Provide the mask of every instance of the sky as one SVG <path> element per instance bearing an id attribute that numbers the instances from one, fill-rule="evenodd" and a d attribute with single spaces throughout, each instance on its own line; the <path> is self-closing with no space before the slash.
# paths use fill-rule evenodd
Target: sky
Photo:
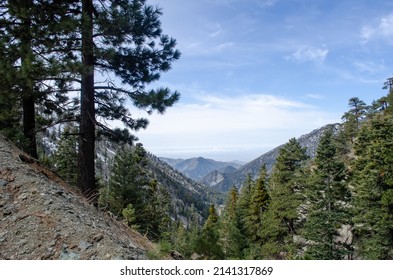
<path id="1" fill-rule="evenodd" d="M 150 86 L 155 87 L 166 86 L 181 93 L 181 99 L 163 114 L 146 115 L 150 122 L 148 129 L 135 133 L 146 149 L 158 156 L 177 158 L 187 158 L 201 156 L 218 160 L 238 160 L 247 162 L 294 137 L 298 137 L 326 124 L 340 122 L 344 112 L 348 110 L 348 99 L 357 96 L 368 104 L 386 94 L 382 87 L 385 80 L 393 75 L 393 1 L 366 0 L 148 0 L 147 4 L 158 5 L 162 10 L 161 20 L 163 32 L 177 40 L 177 47 L 182 54 L 179 60 L 174 62 L 170 71 L 163 73 L 160 80 Z M 133 114 L 143 114 L 132 110 Z"/>

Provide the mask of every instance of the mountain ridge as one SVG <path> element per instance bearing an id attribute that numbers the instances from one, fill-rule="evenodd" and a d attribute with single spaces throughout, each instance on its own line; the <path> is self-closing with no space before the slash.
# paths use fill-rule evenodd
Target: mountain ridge
<path id="1" fill-rule="evenodd" d="M 194 158 L 182 159 L 160 158 L 162 160 L 166 162 L 174 168 L 183 174 L 197 182 L 209 173 L 215 170 L 223 170 L 228 167 L 232 167 L 236 169 L 242 165 L 234 162 L 228 162 L 218 161 L 202 157 L 192 157 Z"/>
<path id="2" fill-rule="evenodd" d="M 273 167 L 275 160 L 278 155 L 280 148 L 285 144 L 282 144 L 240 167 L 239 169 L 232 173 L 220 173 L 214 172 L 205 176 L 200 182 L 201 183 L 217 191 L 226 192 L 233 186 L 240 188 L 249 173 L 253 179 L 256 179 L 263 164 L 266 164 L 268 172 L 269 174 Z M 330 129 L 337 130 L 340 124 L 327 124 L 297 138 L 301 146 L 307 148 L 307 153 L 312 159 L 315 155 L 319 140 L 325 130 Z"/>

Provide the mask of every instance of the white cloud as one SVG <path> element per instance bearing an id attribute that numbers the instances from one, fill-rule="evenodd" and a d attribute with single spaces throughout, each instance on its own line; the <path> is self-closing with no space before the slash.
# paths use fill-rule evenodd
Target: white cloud
<path id="1" fill-rule="evenodd" d="M 361 37 L 364 43 L 367 43 L 372 39 L 382 38 L 387 40 L 391 43 L 393 43 L 393 13 L 390 13 L 390 14 L 379 19 L 378 23 L 377 24 L 373 26 L 367 25 L 362 27 L 361 32 Z"/>
<path id="2" fill-rule="evenodd" d="M 325 99 L 325 96 L 318 94 L 307 94 L 306 97 L 313 99 L 319 99 L 317 100 L 324 99 Z"/>
<path id="3" fill-rule="evenodd" d="M 354 65 L 358 71 L 365 73 L 372 74 L 381 73 L 385 73 L 386 71 L 386 67 L 384 61 L 374 62 L 376 61 L 356 61 L 355 60 Z"/>
<path id="4" fill-rule="evenodd" d="M 223 31 L 222 26 L 218 23 L 216 23 L 214 27 L 215 30 L 211 33 L 210 32 L 209 37 L 213 37 L 212 38 L 219 36 Z"/>
<path id="5" fill-rule="evenodd" d="M 265 7 L 265 6 L 268 7 L 275 5 L 276 2 L 278 2 L 278 0 L 257 0 L 257 3 L 262 6 Z"/>
<path id="6" fill-rule="evenodd" d="M 251 94 L 234 97 L 227 97 L 208 95 L 201 96 L 199 101 L 191 104 L 179 104 L 169 109 L 165 115 L 154 115 L 150 117 L 150 124 L 146 131 L 137 132 L 137 135 L 147 148 L 154 153 L 167 155 L 184 153 L 192 151 L 197 151 L 207 153 L 235 151 L 248 151 L 253 150 L 255 157 L 275 146 L 286 142 L 289 138 L 299 136 L 325 124 L 333 121 L 333 118 L 322 112 L 318 109 L 301 102 L 265 94 Z M 240 154 L 237 159 L 242 159 Z"/>
<path id="7" fill-rule="evenodd" d="M 225 42 L 227 43 L 223 43 L 218 45 L 213 48 L 213 51 L 217 51 L 219 52 L 232 47 L 234 46 L 234 43 L 232 42 Z"/>
<path id="8" fill-rule="evenodd" d="M 309 46 L 303 46 L 289 56 L 286 57 L 286 59 L 302 62 L 309 62 L 322 63 L 326 58 L 329 52 L 329 50 L 325 48 L 317 48 Z"/>

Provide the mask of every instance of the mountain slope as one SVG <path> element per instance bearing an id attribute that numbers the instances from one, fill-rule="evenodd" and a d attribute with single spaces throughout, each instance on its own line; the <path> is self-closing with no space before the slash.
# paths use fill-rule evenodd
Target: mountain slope
<path id="1" fill-rule="evenodd" d="M 169 194 L 170 198 L 170 215 L 172 219 L 179 219 L 185 224 L 188 217 L 191 211 L 196 211 L 201 217 L 201 223 L 208 213 L 208 206 L 212 199 L 210 194 L 212 191 L 192 180 L 171 167 L 152 154 L 147 151 L 147 167 L 145 171 L 151 179 L 157 179 L 159 187 Z M 121 148 L 120 144 L 104 139 L 100 139 L 96 144 L 96 175 L 102 179 L 102 183 L 105 187 L 110 178 L 116 152 Z M 47 157 L 56 150 L 60 139 L 60 135 L 54 135 L 57 137 L 42 137 L 41 141 L 43 145 L 42 150 L 48 151 Z M 58 133 L 58 129 L 54 132 Z"/>
<path id="2" fill-rule="evenodd" d="M 209 173 L 215 170 L 226 169 L 224 168 L 230 167 L 237 168 L 241 165 L 233 162 L 225 162 L 217 161 L 210 159 L 208 159 L 201 157 L 192 158 L 183 160 L 175 159 L 163 158 L 161 159 L 165 161 L 174 168 L 193 180 L 198 181 L 200 180 Z"/>
<path id="3" fill-rule="evenodd" d="M 226 192 L 234 185 L 240 187 L 249 173 L 254 180 L 258 175 L 263 164 L 266 164 L 268 173 L 270 173 L 277 157 L 280 149 L 283 146 L 281 145 L 264 154 L 239 168 L 238 170 L 232 173 L 216 173 L 209 174 L 202 179 L 201 183 L 218 191 Z M 339 125 L 337 124 L 329 124 L 315 130 L 298 138 L 299 143 L 303 147 L 307 147 L 307 152 L 311 157 L 315 157 L 316 150 L 321 136 L 326 129 L 334 128 L 337 129 Z"/>
<path id="4" fill-rule="evenodd" d="M 75 189 L 69 186 L 55 174 L 40 165 L 8 142 L 0 134 L 0 259 L 146 259 L 146 252 L 153 246 L 148 240 L 119 221 L 95 208 Z"/>
<path id="5" fill-rule="evenodd" d="M 149 162 L 149 169 L 160 185 L 166 189 L 171 194 L 171 214 L 173 218 L 180 218 L 184 223 L 194 207 L 201 216 L 203 218 L 207 218 L 209 204 L 214 197 L 211 190 L 187 177 L 183 174 L 173 168 L 168 164 L 152 154 L 148 154 Z"/>

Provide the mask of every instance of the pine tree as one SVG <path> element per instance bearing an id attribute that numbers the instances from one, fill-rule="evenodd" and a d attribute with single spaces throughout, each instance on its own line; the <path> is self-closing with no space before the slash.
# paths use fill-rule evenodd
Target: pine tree
<path id="1" fill-rule="evenodd" d="M 138 228 L 138 226 L 134 225 L 134 224 L 136 220 L 136 215 L 135 210 L 132 204 L 128 204 L 127 207 L 122 210 L 122 215 L 125 219 L 128 225 L 129 226 L 134 228 Z"/>
<path id="2" fill-rule="evenodd" d="M 180 253 L 184 258 L 188 258 L 190 257 L 192 253 L 190 249 L 190 244 L 188 234 L 183 224 L 179 223 L 176 230 L 172 235 L 172 242 L 174 250 Z"/>
<path id="3" fill-rule="evenodd" d="M 357 97 L 353 97 L 349 99 L 348 105 L 350 109 L 342 117 L 343 122 L 344 120 L 343 127 L 344 127 L 343 132 L 346 138 L 349 142 L 348 144 L 352 145 L 355 138 L 360 128 L 361 124 L 365 118 L 367 114 L 369 108 L 364 101 L 361 100 Z"/>
<path id="4" fill-rule="evenodd" d="M 281 148 L 277 157 L 269 183 L 271 199 L 267 209 L 263 214 L 262 219 L 262 225 L 269 225 L 261 228 L 259 234 L 263 241 L 262 249 L 263 257 L 268 258 L 290 258 L 296 256 L 297 252 L 297 245 L 294 241 L 294 238 L 298 233 L 299 228 L 301 227 L 299 209 L 303 202 L 301 192 L 304 186 L 303 170 L 305 161 L 308 157 L 305 148 L 302 148 L 296 139 L 293 138 Z"/>
<path id="5" fill-rule="evenodd" d="M 70 79 L 69 75 L 63 73 L 68 61 L 67 57 L 74 44 L 69 42 L 65 43 L 63 39 L 64 34 L 72 32 L 69 15 L 66 11 L 72 6 L 75 1 L 64 1 L 53 3 L 41 0 L 30 0 L 26 1 L 14 0 L 4 1 L 0 4 L 0 12 L 2 16 L 0 20 L 0 48 L 2 49 L 0 57 L 0 74 L 1 94 L 8 95 L 16 102 L 8 103 L 8 111 L 18 110 L 23 114 L 21 119 L 23 132 L 26 144 L 23 148 L 33 157 L 37 158 L 36 133 L 41 124 L 37 124 L 36 115 L 36 106 L 41 105 L 45 111 L 62 115 L 66 115 L 66 106 L 67 98 L 64 93 L 70 84 L 65 78 Z"/>
<path id="6" fill-rule="evenodd" d="M 77 133 L 77 128 L 70 126 L 66 126 L 63 131 L 62 135 L 59 141 L 57 149 L 53 154 L 51 159 L 57 173 L 70 184 L 76 185 L 78 169 L 77 163 L 78 149 L 76 140 L 74 134 Z"/>
<path id="7" fill-rule="evenodd" d="M 202 230 L 201 237 L 201 241 L 199 251 L 204 254 L 207 259 L 221 259 L 223 255 L 221 247 L 219 244 L 219 232 L 218 234 L 219 219 L 214 205 L 211 205 L 209 211 L 209 216 L 204 225 Z"/>
<path id="8" fill-rule="evenodd" d="M 266 211 L 270 197 L 269 197 L 267 185 L 267 172 L 266 165 L 262 165 L 260 172 L 259 177 L 252 186 L 250 194 L 250 200 L 248 206 L 246 215 L 244 220 L 247 239 L 248 241 L 248 248 L 244 251 L 246 251 L 246 258 L 253 259 L 260 259 L 262 254 L 261 251 L 262 241 L 259 232 L 264 225 L 262 223 L 262 214 Z"/>
<path id="9" fill-rule="evenodd" d="M 258 232 L 262 226 L 262 213 L 266 210 L 268 205 L 269 197 L 267 186 L 267 172 L 266 165 L 263 165 L 260 171 L 259 177 L 253 185 L 251 190 L 250 203 L 248 207 L 248 214 L 245 220 L 246 227 L 248 232 L 248 237 L 253 243 L 261 241 L 259 235 L 258 237 Z"/>
<path id="10" fill-rule="evenodd" d="M 167 194 L 160 190 L 157 180 L 153 178 L 150 182 L 148 186 L 146 201 L 144 207 L 144 211 L 139 219 L 140 229 L 146 231 L 151 239 L 156 240 L 162 239 L 163 240 L 169 240 L 169 231 L 171 227 L 171 222 L 169 218 L 169 199 Z"/>
<path id="11" fill-rule="evenodd" d="M 340 160 L 332 131 L 329 130 L 324 133 L 320 140 L 315 160 L 315 166 L 312 171 L 311 183 L 308 190 L 306 191 L 307 201 L 309 205 L 307 220 L 304 227 L 304 236 L 308 243 L 308 247 L 306 253 L 307 257 L 314 259 L 342 259 L 351 254 L 350 244 L 346 244 L 346 240 L 343 241 L 339 239 L 341 226 L 350 224 L 350 218 L 349 211 L 350 193 L 347 184 L 347 172 L 344 163 Z"/>
<path id="12" fill-rule="evenodd" d="M 381 113 L 376 115 L 367 123 L 362 127 L 355 145 L 355 153 L 357 157 L 353 165 L 354 173 L 354 178 L 352 183 L 354 186 L 353 218 L 354 222 L 355 243 L 359 257 L 367 259 L 393 259 L 393 158 L 393 150 L 392 146 L 393 132 L 393 123 L 392 116 L 385 110 Z"/>
<path id="13" fill-rule="evenodd" d="M 239 226 L 238 203 L 238 192 L 236 188 L 232 187 L 228 194 L 225 206 L 223 212 L 220 217 L 219 229 L 220 243 L 225 259 L 242 259 L 242 251 L 244 247 L 244 236 L 242 236 Z"/>
<path id="14" fill-rule="evenodd" d="M 176 41 L 161 33 L 159 17 L 162 13 L 160 9 L 146 4 L 145 0 L 119 1 L 111 0 L 95 2 L 91 0 L 82 0 L 81 35 L 82 44 L 81 53 L 83 68 L 81 72 L 81 81 L 80 152 L 79 159 L 80 171 L 78 183 L 84 193 L 95 192 L 94 179 L 94 158 L 95 126 L 100 127 L 98 132 L 109 137 L 119 135 L 102 123 L 97 122 L 96 113 L 106 119 L 122 121 L 128 129 L 136 129 L 145 128 L 148 123 L 146 119 L 133 119 L 124 104 L 125 100 L 129 98 L 137 108 L 145 109 L 151 113 L 154 109 L 162 114 L 166 108 L 174 104 L 179 98 L 179 92 L 172 92 L 167 88 L 146 91 L 145 86 L 159 79 L 161 73 L 169 70 L 172 62 L 178 59 L 180 55 L 179 51 L 175 49 Z M 128 88 L 115 86 L 110 77 L 107 85 L 97 86 L 94 82 L 95 70 L 113 74 Z M 129 138 L 124 140 L 133 141 L 133 136 L 125 134 Z M 97 104 L 97 113 L 94 109 Z"/>
<path id="15" fill-rule="evenodd" d="M 148 202 L 148 194 L 146 186 L 148 186 L 150 180 L 146 173 L 146 153 L 142 146 L 136 146 L 130 149 L 130 148 L 125 147 L 119 150 L 115 156 L 111 176 L 108 185 L 102 189 L 99 201 L 102 207 L 108 208 L 112 213 L 118 216 L 121 216 L 122 210 L 132 203 L 137 217 L 136 222 L 138 225 L 146 222 L 142 217 L 144 212 L 145 206 Z"/>

